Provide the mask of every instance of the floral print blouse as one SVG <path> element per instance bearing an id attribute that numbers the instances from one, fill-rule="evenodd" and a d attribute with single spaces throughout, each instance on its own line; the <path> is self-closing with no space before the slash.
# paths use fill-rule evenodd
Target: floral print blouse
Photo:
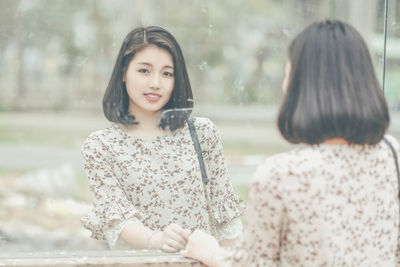
<path id="1" fill-rule="evenodd" d="M 113 124 L 106 128 L 92 133 L 84 143 L 82 150 L 84 163 L 94 204 L 93 210 L 81 219 L 84 226 L 92 232 L 92 237 L 96 239 L 106 239 L 112 248 L 117 242 L 119 235 L 125 225 L 131 222 L 139 222 L 153 230 L 162 230 L 170 224 L 175 223 L 190 230 L 201 229 L 210 232 L 210 222 L 201 174 L 197 156 L 187 124 L 182 128 L 168 134 L 148 140 L 132 137 L 126 133 L 124 126 Z M 216 127 L 209 119 L 195 117 L 194 121 L 209 179 L 211 211 L 218 239 L 230 239 L 238 237 L 241 233 L 241 225 L 240 218 L 245 208 L 244 203 L 235 195 L 228 175 L 226 161 Z"/>
<path id="2" fill-rule="evenodd" d="M 246 219 L 247 225 L 241 240 L 234 251 L 227 252 L 227 265 L 242 266 L 399 266 L 399 187 L 394 158 L 392 152 L 387 144 L 382 141 L 373 146 L 325 144 L 301 147 L 290 152 L 277 155 L 267 159 L 257 170 L 252 180 L 249 195 L 248 215 Z M 399 155 L 399 145 L 393 137 L 386 136 Z"/>

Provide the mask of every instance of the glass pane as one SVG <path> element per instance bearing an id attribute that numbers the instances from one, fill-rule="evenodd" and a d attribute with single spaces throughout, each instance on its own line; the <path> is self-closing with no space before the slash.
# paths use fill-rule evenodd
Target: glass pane
<path id="1" fill-rule="evenodd" d="M 102 98 L 123 38 L 135 25 L 160 25 L 173 33 L 182 47 L 195 96 L 195 115 L 209 117 L 218 127 L 229 164 L 229 170 L 237 192 L 246 199 L 246 185 L 257 164 L 270 155 L 291 148 L 280 136 L 275 126 L 275 118 L 282 95 L 281 86 L 288 43 L 300 30 L 313 21 L 325 18 L 337 18 L 351 23 L 362 32 L 372 52 L 378 76 L 382 78 L 383 32 L 383 0 L 196 0 L 190 1 L 74 0 L 66 1 L 40 0 L 0 0 L 0 11 L 0 118 L 0 253 L 15 251 L 61 250 L 87 250 L 108 249 L 105 243 L 90 239 L 90 233 L 84 229 L 78 220 L 91 209 L 87 179 L 82 167 L 80 151 L 82 143 L 91 132 L 109 125 L 102 113 Z M 398 86 L 400 69 L 398 43 L 399 30 L 398 23 L 400 3 L 390 0 L 387 95 L 393 109 L 400 107 Z"/>

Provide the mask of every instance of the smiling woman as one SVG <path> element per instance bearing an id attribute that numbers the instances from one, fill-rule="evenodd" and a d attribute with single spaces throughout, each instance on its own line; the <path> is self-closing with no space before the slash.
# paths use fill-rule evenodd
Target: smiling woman
<path id="1" fill-rule="evenodd" d="M 86 170 L 95 206 L 91 213 L 82 218 L 83 225 L 92 231 L 92 237 L 99 239 L 106 239 L 111 247 L 121 243 L 136 248 L 161 249 L 167 252 L 175 252 L 183 249 L 191 232 L 196 229 L 202 229 L 212 234 L 219 240 L 229 240 L 237 238 L 241 233 L 241 222 L 239 218 L 243 212 L 244 204 L 234 193 L 226 168 L 226 162 L 216 128 L 209 119 L 196 117 L 191 119 L 199 136 L 200 143 L 210 181 L 207 185 L 202 185 L 202 175 L 187 123 L 193 105 L 191 89 L 183 57 L 179 45 L 171 34 L 161 27 L 135 28 L 124 40 L 104 98 L 104 111 L 107 118 L 114 124 L 102 130 L 92 133 L 85 142 L 82 151 Z M 184 109 L 183 114 L 178 115 L 177 111 Z"/>

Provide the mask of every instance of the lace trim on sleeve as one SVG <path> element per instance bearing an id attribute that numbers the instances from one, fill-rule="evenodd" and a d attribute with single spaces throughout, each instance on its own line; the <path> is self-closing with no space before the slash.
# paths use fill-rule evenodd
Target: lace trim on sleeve
<path id="1" fill-rule="evenodd" d="M 237 238 L 241 236 L 243 231 L 243 226 L 241 221 L 240 218 L 236 218 L 234 219 L 228 223 L 223 224 L 217 226 L 217 240 L 220 241 L 224 239 L 233 239 Z"/>
<path id="2" fill-rule="evenodd" d="M 242 216 L 246 208 L 246 205 L 236 194 L 227 192 L 224 196 L 226 196 L 221 200 L 217 199 L 212 202 L 211 206 L 211 210 L 215 219 L 218 223 L 223 225 L 227 223 L 233 219 Z"/>

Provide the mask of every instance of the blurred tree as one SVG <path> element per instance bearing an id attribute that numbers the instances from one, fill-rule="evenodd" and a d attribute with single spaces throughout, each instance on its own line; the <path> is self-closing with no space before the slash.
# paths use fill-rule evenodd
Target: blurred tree
<path id="1" fill-rule="evenodd" d="M 32 77 L 26 74 L 27 54 L 27 48 L 32 52 L 45 50 L 52 41 L 59 41 L 64 51 L 69 55 L 66 70 L 70 70 L 69 66 L 73 66 L 75 57 L 79 55 L 80 49 L 74 44 L 74 28 L 70 26 L 73 25 L 74 15 L 87 2 L 78 0 L 64 1 L 52 1 L 48 0 L 38 1 L 16 0 L 18 1 L 2 0 L 0 4 L 2 26 L 1 30 L 4 34 L 1 35 L 0 40 L 1 49 L 0 54 L 4 53 L 9 45 L 16 47 L 17 53 L 17 73 L 15 103 L 13 106 L 18 108 L 19 100 L 26 94 L 28 89 L 31 88 L 29 81 Z"/>
<path id="2" fill-rule="evenodd" d="M 7 90 L 12 92 L 18 98 L 30 99 L 32 92 L 38 100 L 46 96 L 49 101 L 35 101 L 36 105 L 50 104 L 58 99 L 67 107 L 80 101 L 97 103 L 104 90 L 121 43 L 124 37 L 133 27 L 141 25 L 159 25 L 165 27 L 175 35 L 182 47 L 190 74 L 196 101 L 218 104 L 261 104 L 276 103 L 281 94 L 280 87 L 286 55 L 286 48 L 290 39 L 306 25 L 313 21 L 328 17 L 338 18 L 355 24 L 369 34 L 376 30 L 383 0 L 324 0 L 199 0 L 187 1 L 171 0 L 167 1 L 157 0 L 116 0 L 112 1 L 102 0 L 0 0 L 0 58 L 8 57 L 8 62 L 17 61 L 14 81 L 10 82 L 4 73 L 9 73 L 4 68 L 11 68 L 9 64 L 0 70 L 0 80 L 8 81 Z M 39 58 L 45 58 L 51 68 L 46 68 Z M 48 98 L 49 93 L 60 92 L 57 97 Z M 20 101 L 13 100 L 17 105 Z"/>
<path id="3" fill-rule="evenodd" d="M 366 37 L 370 36 L 374 31 L 376 23 L 378 7 L 378 0 L 353 0 L 349 2 L 349 22 L 355 27 Z M 380 10 L 381 13 L 384 10 Z"/>
<path id="4" fill-rule="evenodd" d="M 0 29 L 0 51 L 4 51 L 6 47 L 9 43 L 10 42 L 10 38 L 14 33 L 15 29 L 14 24 L 15 26 L 16 15 L 17 9 L 20 3 L 20 0 L 11 1 L 7 0 L 0 0 L 0 25 L 2 25 Z"/>

